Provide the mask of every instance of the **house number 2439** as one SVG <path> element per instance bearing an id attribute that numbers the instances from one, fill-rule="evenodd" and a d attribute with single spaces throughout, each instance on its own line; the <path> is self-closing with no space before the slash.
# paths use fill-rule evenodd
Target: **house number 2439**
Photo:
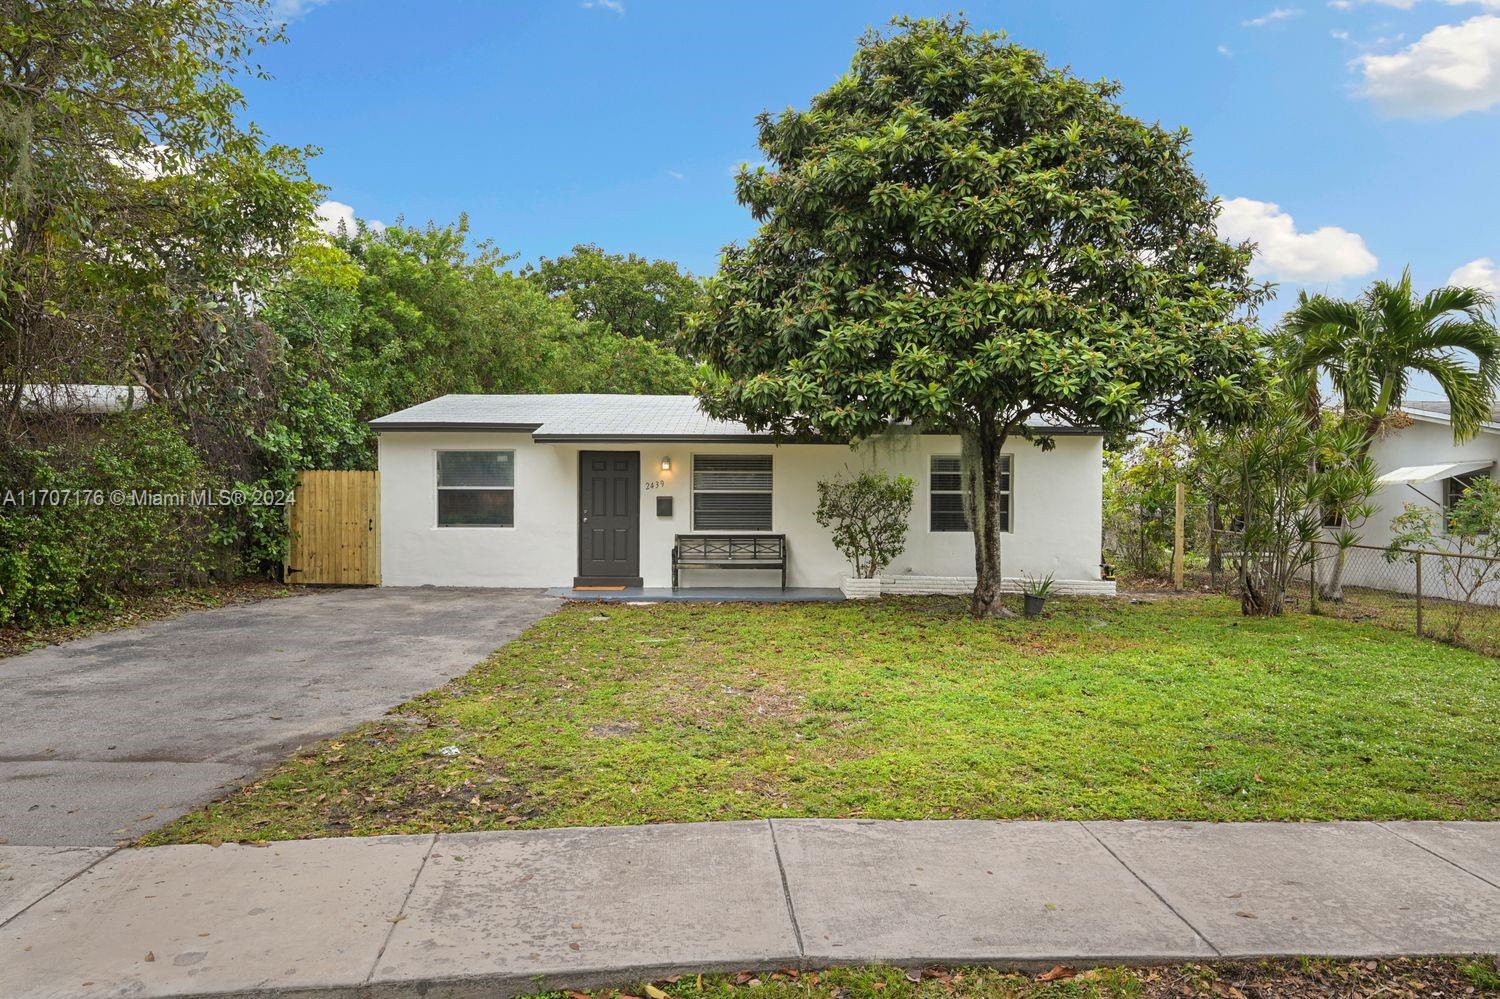
<path id="1" fill-rule="evenodd" d="M 657 479 L 659 480 L 651 480 L 646 482 L 644 487 L 646 491 L 650 491 L 664 488 L 666 484 L 664 480 Z"/>

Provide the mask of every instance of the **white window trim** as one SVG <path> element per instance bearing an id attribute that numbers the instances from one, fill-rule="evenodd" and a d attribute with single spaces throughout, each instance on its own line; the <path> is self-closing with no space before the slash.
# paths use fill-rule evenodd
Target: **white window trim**
<path id="1" fill-rule="evenodd" d="M 705 452 L 692 454 L 690 464 L 688 478 L 688 492 L 690 523 L 690 528 L 693 533 L 700 533 L 697 523 L 696 495 L 700 493 L 709 494 L 723 494 L 764 493 L 771 496 L 771 527 L 765 528 L 701 529 L 707 533 L 717 533 L 772 534 L 776 533 L 775 489 L 776 473 L 776 462 L 774 453 L 727 453 Z M 710 489 L 700 490 L 696 488 L 694 470 L 699 457 L 765 457 L 771 460 L 772 487 L 766 491 L 740 489 L 718 490 Z"/>
<path id="2" fill-rule="evenodd" d="M 932 458 L 957 458 L 962 465 L 962 456 L 946 453 L 935 452 L 928 455 L 927 469 L 925 526 L 928 535 L 954 536 L 967 534 L 972 536 L 972 530 L 968 528 L 961 530 L 936 530 L 932 528 L 932 495 Z M 1002 491 L 1001 496 L 1009 498 L 1009 515 L 1007 528 L 998 533 L 1009 535 L 1015 534 L 1016 516 L 1015 491 L 1016 481 L 1016 466 L 1013 452 L 1003 452 L 999 457 L 1010 462 L 1011 489 Z M 940 494 L 951 495 L 951 491 L 941 489 Z M 961 489 L 957 495 L 964 495 Z"/>
<path id="3" fill-rule="evenodd" d="M 516 469 L 516 452 L 514 448 L 463 447 L 459 448 L 439 448 L 433 450 L 434 487 L 433 492 L 433 530 L 449 531 L 470 529 L 481 530 L 515 530 L 518 519 L 514 495 L 517 489 L 514 484 Z M 441 486 L 440 481 L 441 454 L 462 452 L 486 452 L 507 453 L 511 455 L 513 482 L 512 486 Z M 480 490 L 512 493 L 512 522 L 508 524 L 444 524 L 440 523 L 439 493 L 445 490 L 458 491 L 475 491 Z"/>

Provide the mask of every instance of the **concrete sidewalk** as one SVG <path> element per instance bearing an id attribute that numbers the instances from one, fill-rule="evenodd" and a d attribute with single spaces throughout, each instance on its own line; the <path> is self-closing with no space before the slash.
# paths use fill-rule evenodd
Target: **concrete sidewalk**
<path id="1" fill-rule="evenodd" d="M 188 846 L 122 851 L 0 846 L 0 996 L 312 995 L 506 995 L 636 980 L 681 972 L 880 962 L 906 964 L 979 962 L 1021 967 L 1299 954 L 1349 956 L 1500 951 L 1500 823 L 1211 824 L 1126 822 L 881 822 L 854 820 L 772 820 L 735 823 L 298 841 L 257 848 Z"/>

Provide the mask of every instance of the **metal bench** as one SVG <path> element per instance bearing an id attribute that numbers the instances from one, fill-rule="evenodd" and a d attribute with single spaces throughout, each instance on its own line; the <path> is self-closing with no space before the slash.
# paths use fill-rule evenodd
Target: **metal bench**
<path id="1" fill-rule="evenodd" d="M 675 591 L 679 586 L 680 569 L 699 568 L 781 570 L 781 589 L 786 590 L 786 536 L 781 534 L 728 535 L 685 534 L 675 536 L 672 552 L 672 586 Z"/>

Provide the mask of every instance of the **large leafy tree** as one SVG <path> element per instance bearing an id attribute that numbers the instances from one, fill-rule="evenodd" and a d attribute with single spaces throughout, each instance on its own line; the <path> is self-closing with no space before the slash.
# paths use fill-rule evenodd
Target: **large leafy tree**
<path id="1" fill-rule="evenodd" d="M 0 0 L 0 286 L 0 430 L 11 444 L 22 436 L 21 385 L 36 381 L 136 379 L 175 409 L 184 410 L 246 392 L 220 383 L 252 362 L 260 346 L 245 309 L 277 274 L 279 263 L 308 227 L 316 189 L 304 172 L 305 151 L 272 145 L 241 119 L 242 98 L 233 80 L 259 71 L 251 59 L 254 49 L 281 36 L 268 0 Z"/>
<path id="2" fill-rule="evenodd" d="M 687 316 L 702 304 L 702 284 L 671 261 L 647 259 L 636 254 L 609 254 L 594 244 L 579 244 L 569 254 L 555 258 L 543 258 L 534 266 L 529 266 L 522 272 L 553 296 L 565 296 L 578 320 L 600 324 L 619 333 L 668 345 L 682 332 Z"/>
<path id="3" fill-rule="evenodd" d="M 371 418 L 447 393 L 632 392 L 665 393 L 685 391 L 690 384 L 690 365 L 667 348 L 575 317 L 570 300 L 551 297 L 535 283 L 505 269 L 513 258 L 484 241 L 471 248 L 466 218 L 452 225 L 398 225 L 379 231 L 366 228 L 336 240 L 358 268 L 357 293 L 359 304 L 350 339 L 351 364 L 362 387 L 361 417 Z"/>
<path id="4" fill-rule="evenodd" d="M 1000 587 L 999 457 L 1009 438 L 1020 435 L 1046 448 L 1052 442 L 1036 424 L 1062 420 L 1120 434 L 1147 420 L 1232 417 L 1259 365 L 1254 328 L 1235 319 L 1259 300 L 1248 274 L 1249 249 L 1220 242 L 1215 231 L 1216 207 L 1188 160 L 1188 135 L 1138 121 L 1121 111 L 1115 83 L 1085 81 L 993 33 L 971 31 L 962 20 L 896 20 L 893 32 L 863 37 L 849 71 L 803 109 L 759 117 L 759 142 L 767 165 L 740 171 L 737 194 L 762 227 L 748 245 L 727 247 L 704 316 L 687 337 L 687 349 L 717 372 L 699 387 L 708 411 L 775 432 L 859 440 L 901 421 L 958 432 L 964 439 L 971 525 L 976 537 L 975 615 L 996 612 Z"/>

